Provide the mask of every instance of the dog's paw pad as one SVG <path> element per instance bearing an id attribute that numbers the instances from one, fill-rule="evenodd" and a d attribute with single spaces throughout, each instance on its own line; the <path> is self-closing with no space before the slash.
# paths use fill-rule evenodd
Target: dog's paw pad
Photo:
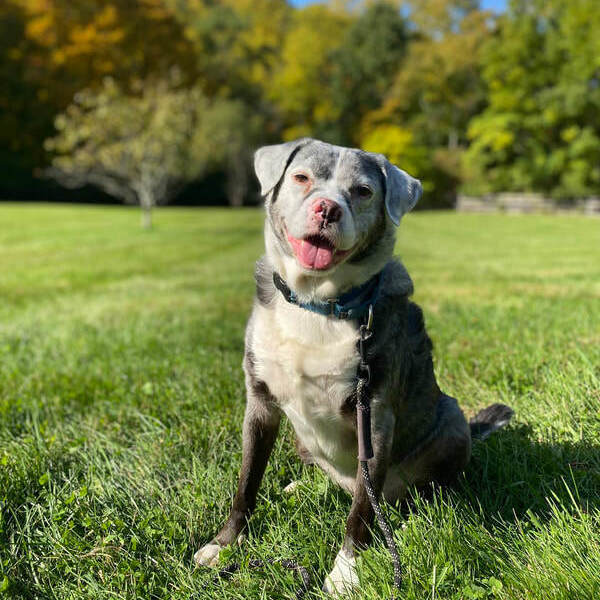
<path id="1" fill-rule="evenodd" d="M 291 494 L 295 492 L 301 484 L 300 480 L 295 480 L 297 481 L 293 481 L 286 486 L 283 490 L 283 493 L 287 494 Z"/>
<path id="2" fill-rule="evenodd" d="M 218 563 L 219 557 L 222 548 L 219 544 L 208 543 L 194 554 L 194 561 L 197 566 L 215 567 Z"/>
<path id="3" fill-rule="evenodd" d="M 350 593 L 359 586 L 359 579 L 356 570 L 356 558 L 348 556 L 341 550 L 336 557 L 332 571 L 326 578 L 323 590 L 331 595 L 342 596 Z"/>

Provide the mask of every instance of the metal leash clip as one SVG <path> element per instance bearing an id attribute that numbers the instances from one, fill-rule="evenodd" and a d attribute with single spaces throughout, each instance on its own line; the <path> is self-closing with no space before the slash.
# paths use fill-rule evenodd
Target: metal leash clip
<path id="1" fill-rule="evenodd" d="M 362 324 L 359 329 L 359 348 L 360 360 L 357 371 L 357 386 L 356 393 L 358 453 L 358 460 L 363 461 L 371 459 L 374 455 L 371 439 L 371 411 L 367 388 L 371 379 L 371 371 L 367 359 L 367 355 L 366 344 L 373 334 L 372 328 L 373 316 L 373 308 L 370 304 L 366 324 Z"/>

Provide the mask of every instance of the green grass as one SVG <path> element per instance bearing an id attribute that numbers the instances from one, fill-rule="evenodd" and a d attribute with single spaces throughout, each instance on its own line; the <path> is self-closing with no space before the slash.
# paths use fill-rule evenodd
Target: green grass
<path id="1" fill-rule="evenodd" d="M 246 570 L 231 581 L 213 584 L 209 573 L 192 568 L 192 553 L 215 533 L 228 511 L 239 468 L 244 392 L 241 367 L 244 327 L 253 296 L 252 265 L 262 250 L 261 211 L 164 209 L 157 212 L 155 230 L 143 232 L 134 209 L 0 204 L 0 598 L 78 599 L 115 598 L 272 599 L 293 597 L 295 577 L 272 566 L 264 573 Z M 423 214 L 409 215 L 402 224 L 397 248 L 413 277 L 435 347 L 436 370 L 443 389 L 458 398 L 469 416 L 490 402 L 505 402 L 517 411 L 511 427 L 476 447 L 462 484 L 405 514 L 389 508 L 405 571 L 404 599 L 593 599 L 600 595 L 600 221 L 578 217 Z M 286 425 L 270 462 L 246 546 L 231 552 L 229 559 L 293 557 L 310 568 L 316 580 L 323 581 L 341 542 L 350 499 L 317 471 L 300 465 L 291 448 L 292 432 Z M 390 593 L 391 562 L 379 536 L 360 561 L 361 599 L 386 598 Z M 300 477 L 304 485 L 292 496 L 282 494 L 283 486 Z"/>

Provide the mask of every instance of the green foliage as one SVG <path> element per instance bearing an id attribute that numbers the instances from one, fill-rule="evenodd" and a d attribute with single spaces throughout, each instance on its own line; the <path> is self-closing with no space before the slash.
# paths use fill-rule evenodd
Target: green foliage
<path id="1" fill-rule="evenodd" d="M 66 109 L 76 92 L 87 87 L 99 87 L 104 77 L 110 76 L 127 86 L 132 80 L 150 76 L 165 77 L 174 64 L 187 78 L 191 69 L 190 59 L 193 55 L 190 44 L 179 34 L 176 22 L 162 7 L 162 0 L 142 0 L 138 3 L 127 0 L 78 0 L 7 0 L 0 3 L 0 77 L 3 83 L 0 93 L 0 158 L 3 167 L 12 177 L 27 178 L 35 168 L 47 165 L 48 155 L 44 152 L 43 140 L 52 134 L 55 115 Z"/>
<path id="2" fill-rule="evenodd" d="M 148 210 L 156 204 L 168 202 L 181 186 L 197 178 L 232 152 L 239 153 L 242 145 L 245 119 L 242 106 L 232 102 L 210 102 L 198 88 L 177 88 L 165 82 L 139 82 L 137 95 L 125 94 L 113 80 L 106 78 L 100 91 L 85 90 L 77 94 L 73 104 L 54 121 L 59 134 L 46 141 L 46 149 L 55 153 L 51 175 L 70 186 L 80 186 L 90 183 L 100 186 L 109 193 L 130 203 L 138 203 Z"/>
<path id="3" fill-rule="evenodd" d="M 564 198 L 600 194 L 600 35 L 600 4 L 595 0 L 513 0 L 505 16 L 482 11 L 477 0 L 379 0 L 372 2 L 333 1 L 300 7 L 278 0 L 110 0 L 8 0 L 0 4 L 0 75 L 5 83 L 0 93 L 0 159 L 10 173 L 2 182 L 11 187 L 27 174 L 46 166 L 53 156 L 44 151 L 42 141 L 52 135 L 55 115 L 64 113 L 80 90 L 100 91 L 104 77 L 111 77 L 127 95 L 140 95 L 134 90 L 139 81 L 168 81 L 173 71 L 179 73 L 179 90 L 202 94 L 223 131 L 212 130 L 219 144 L 231 144 L 231 151 L 213 153 L 214 144 L 206 146 L 218 178 L 226 174 L 229 202 L 240 205 L 249 197 L 252 149 L 261 144 L 310 135 L 336 143 L 362 146 L 389 153 L 423 180 L 427 193 L 421 206 L 452 206 L 458 188 L 473 192 L 512 190 L 539 191 Z"/>
<path id="4" fill-rule="evenodd" d="M 0 521 L 0 597 L 12 600 L 39 598 L 94 600 L 125 598 L 191 600 L 281 600 L 292 597 L 298 580 L 277 566 L 262 572 L 245 568 L 233 579 L 214 584 L 212 572 L 193 568 L 192 554 L 218 530 L 230 506 L 241 458 L 241 426 L 244 410 L 243 335 L 254 292 L 253 264 L 262 251 L 263 211 L 158 209 L 153 231 L 142 231 L 132 208 L 1 204 L 0 209 Z M 422 305 L 435 346 L 435 368 L 443 390 L 458 398 L 468 416 L 493 402 L 505 402 L 517 410 L 513 425 L 474 448 L 474 456 L 458 488 L 435 493 L 429 503 L 418 499 L 410 512 L 387 508 L 402 557 L 405 599 L 570 600 L 600 597 L 600 445 L 600 303 L 600 250 L 597 221 L 580 217 L 536 217 L 469 215 L 440 213 L 410 214 L 403 220 L 398 248 L 415 282 L 416 300 Z M 285 424 L 266 473 L 246 547 L 231 549 L 230 560 L 291 557 L 308 567 L 316 582 L 324 579 L 340 546 L 351 500 L 317 469 L 302 466 L 295 455 L 293 432 Z M 389 598 L 392 564 L 379 534 L 359 562 L 362 600 Z M 293 479 L 301 485 L 291 497 L 282 490 Z M 311 598 L 326 600 L 316 589 Z"/>
<path id="5" fill-rule="evenodd" d="M 460 155 L 467 146 L 465 131 L 469 121 L 483 106 L 485 95 L 481 82 L 479 51 L 483 43 L 489 36 L 489 15 L 475 9 L 473 3 L 453 0 L 433 0 L 415 4 L 413 18 L 422 25 L 418 34 L 409 45 L 408 55 L 392 79 L 381 107 L 371 112 L 365 120 L 363 142 L 370 136 L 370 129 L 393 124 L 411 132 L 413 147 L 407 149 L 408 154 L 399 157 L 400 164 L 414 162 L 411 153 L 420 156 L 415 175 L 421 178 L 429 194 L 423 199 L 431 204 L 451 206 L 460 177 Z"/>
<path id="6" fill-rule="evenodd" d="M 329 57 L 332 63 L 331 86 L 331 100 L 334 107 L 332 130 L 328 137 L 332 137 L 339 143 L 347 145 L 356 145 L 361 143 L 361 122 L 367 113 L 380 107 L 393 79 L 404 60 L 408 38 L 407 23 L 398 10 L 388 2 L 378 2 L 368 5 L 365 11 L 356 18 L 346 32 L 340 45 Z"/>
<path id="7" fill-rule="evenodd" d="M 484 191 L 519 190 L 541 191 L 560 197 L 571 198 L 599 193 L 600 185 L 600 44 L 597 33 L 600 27 L 600 5 L 592 0 L 551 0 L 542 2 L 512 2 L 509 13 L 500 21 L 498 35 L 488 42 L 484 57 L 484 77 L 489 89 L 489 107 L 469 124 L 470 147 L 465 158 L 471 189 Z"/>
<path id="8" fill-rule="evenodd" d="M 284 138 L 291 139 L 307 135 L 318 135 L 319 131 L 330 124 L 336 111 L 328 84 L 331 78 L 334 65 L 330 59 L 331 53 L 338 47 L 348 20 L 347 16 L 335 12 L 325 6 L 313 5 L 295 12 L 281 52 L 280 66 L 274 73 L 271 89 L 268 94 L 282 116 L 284 125 L 283 134 Z"/>
<path id="9" fill-rule="evenodd" d="M 184 3 L 177 0 L 164 0 L 164 4 L 169 8 L 182 27 L 184 36 L 192 43 L 195 50 L 197 77 L 205 92 L 210 96 L 217 94 L 226 94 L 255 103 L 260 102 L 268 89 L 273 70 L 279 60 L 292 10 L 288 4 L 279 0 L 225 0 L 218 2 L 207 0 L 190 0 Z"/>

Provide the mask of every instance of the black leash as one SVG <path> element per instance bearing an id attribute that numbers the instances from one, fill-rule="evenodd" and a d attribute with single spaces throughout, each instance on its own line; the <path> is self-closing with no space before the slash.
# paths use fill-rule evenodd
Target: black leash
<path id="1" fill-rule="evenodd" d="M 373 314 L 373 309 L 371 304 L 366 322 L 359 327 L 359 345 L 360 362 L 358 367 L 357 398 L 356 410 L 357 416 L 358 457 L 368 498 L 375 514 L 379 528 L 383 534 L 393 562 L 394 576 L 393 585 L 399 593 L 402 585 L 402 574 L 400 557 L 394 540 L 392 530 L 382 510 L 371 481 L 368 464 L 368 460 L 374 457 L 371 438 L 371 415 L 369 387 L 371 373 L 367 358 L 367 345 L 373 334 L 372 326 Z M 390 600 L 395 600 L 394 594 Z"/>
<path id="2" fill-rule="evenodd" d="M 368 308 L 366 322 L 359 326 L 359 340 L 358 344 L 360 359 L 357 372 L 356 405 L 358 449 L 358 457 L 366 491 L 377 520 L 378 525 L 384 536 L 388 550 L 392 557 L 394 572 L 393 584 L 397 591 L 401 591 L 402 581 L 401 560 L 393 536 L 392 530 L 382 510 L 371 481 L 368 464 L 368 460 L 374 457 L 371 436 L 371 414 L 369 389 L 371 372 L 367 358 L 367 344 L 372 337 L 373 307 L 371 303 Z M 248 562 L 248 567 L 254 569 L 263 568 L 267 565 L 278 564 L 287 569 L 296 571 L 302 579 L 302 586 L 296 591 L 295 600 L 303 600 L 306 594 L 311 588 L 311 579 L 307 569 L 294 561 L 286 559 L 273 559 L 263 560 L 253 559 Z M 239 563 L 234 563 L 218 571 L 213 580 L 229 579 L 243 566 Z M 390 600 L 397 600 L 393 594 Z"/>

